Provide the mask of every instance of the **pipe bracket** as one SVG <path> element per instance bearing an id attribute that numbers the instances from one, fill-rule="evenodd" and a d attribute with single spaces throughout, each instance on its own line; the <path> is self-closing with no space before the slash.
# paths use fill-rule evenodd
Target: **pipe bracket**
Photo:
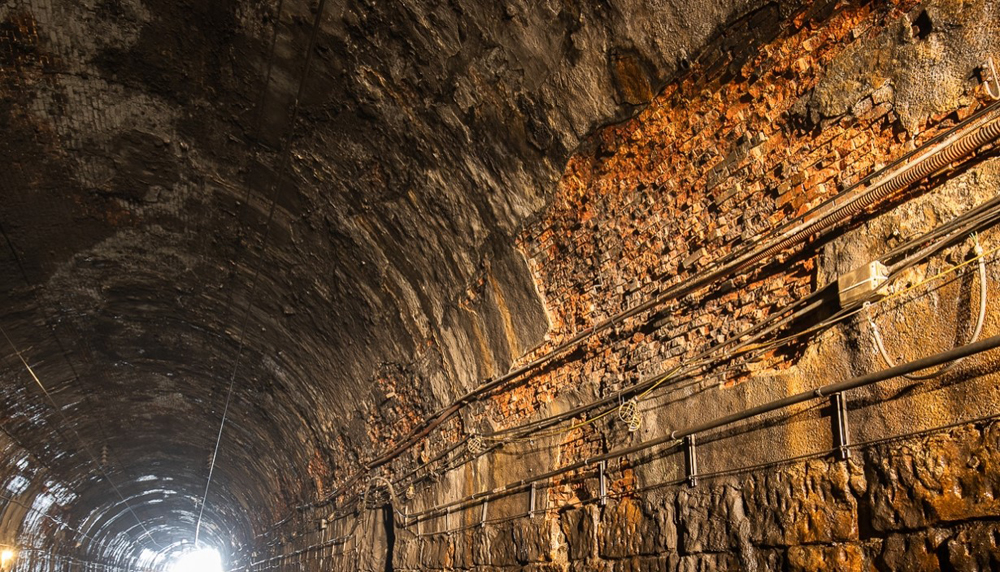
<path id="1" fill-rule="evenodd" d="M 696 440 L 694 434 L 685 437 L 685 450 L 687 470 L 687 478 L 689 486 L 693 487 L 697 486 L 698 480 L 697 456 L 696 451 Z"/>
<path id="2" fill-rule="evenodd" d="M 847 407 L 843 392 L 839 392 L 832 395 L 833 415 L 834 417 L 836 446 L 840 460 L 848 460 L 850 457 L 850 442 Z"/>
<path id="3" fill-rule="evenodd" d="M 599 464 L 599 485 L 600 489 L 599 506 L 606 506 L 607 502 L 607 489 L 606 468 L 607 460 L 602 460 Z"/>

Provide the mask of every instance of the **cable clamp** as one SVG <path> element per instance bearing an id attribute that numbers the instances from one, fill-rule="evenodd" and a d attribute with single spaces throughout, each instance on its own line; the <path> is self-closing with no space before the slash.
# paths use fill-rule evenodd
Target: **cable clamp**
<path id="1" fill-rule="evenodd" d="M 468 436 L 466 445 L 469 453 L 474 457 L 482 454 L 485 449 L 485 445 L 482 436 L 477 433 L 472 433 Z"/>
<path id="2" fill-rule="evenodd" d="M 689 486 L 693 487 L 697 486 L 698 480 L 697 454 L 696 451 L 696 440 L 694 435 L 690 435 L 685 438 L 686 447 L 685 451 L 687 470 L 687 478 Z"/>
<path id="3" fill-rule="evenodd" d="M 536 497 L 536 483 L 532 482 L 530 486 L 529 495 L 529 501 L 528 518 L 531 519 L 533 518 L 535 513 Z"/>
<path id="4" fill-rule="evenodd" d="M 832 395 L 833 405 L 833 412 L 836 430 L 835 438 L 837 442 L 835 443 L 841 460 L 848 460 L 850 457 L 850 442 L 847 405 L 843 392 L 839 392 Z"/>
<path id="5" fill-rule="evenodd" d="M 641 415 L 638 406 L 637 399 L 635 397 L 619 404 L 618 415 L 619 419 L 627 425 L 629 432 L 635 432 L 641 427 Z"/>

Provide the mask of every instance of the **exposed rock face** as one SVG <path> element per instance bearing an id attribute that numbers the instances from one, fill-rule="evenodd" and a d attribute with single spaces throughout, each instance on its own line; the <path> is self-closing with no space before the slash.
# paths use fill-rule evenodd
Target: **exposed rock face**
<path id="1" fill-rule="evenodd" d="M 820 5 L 795 13 L 746 61 L 710 43 L 689 72 L 671 84 L 636 118 L 601 132 L 592 145 L 571 159 L 552 204 L 526 230 L 521 240 L 552 319 L 549 348 L 620 310 L 638 305 L 759 237 L 769 228 L 814 206 L 982 107 L 980 34 L 967 31 L 974 19 L 983 30 L 996 28 L 994 5 L 902 2 L 891 5 Z M 598 503 L 600 486 L 593 464 L 544 484 L 553 507 L 547 517 L 560 526 L 533 548 L 507 524 L 488 522 L 473 534 L 492 537 L 490 569 L 518 566 L 532 570 L 987 570 L 996 549 L 991 545 L 993 421 L 940 431 L 943 425 L 997 414 L 995 357 L 981 356 L 975 364 L 932 382 L 895 381 L 847 396 L 852 439 L 868 443 L 844 462 L 832 455 L 831 412 L 826 402 L 708 433 L 698 447 L 702 477 L 696 487 L 686 485 L 687 464 L 680 448 L 628 455 L 610 469 L 608 505 Z M 502 428 L 568 410 L 695 359 L 699 352 L 734 335 L 883 253 L 989 199 L 997 180 L 997 162 L 988 153 L 857 218 L 852 225 L 781 259 L 624 322 L 555 365 L 528 377 L 480 408 L 481 415 Z M 872 350 L 868 321 L 852 319 L 799 345 L 747 358 L 722 358 L 703 374 L 667 381 L 659 396 L 646 399 L 639 430 L 626 432 L 618 415 L 574 418 L 581 425 L 555 437 L 542 432 L 529 443 L 508 442 L 500 454 L 453 469 L 452 482 L 488 471 L 492 481 L 460 494 L 429 482 L 408 509 L 418 511 L 531 476 L 799 391 L 886 367 Z M 893 289 L 902 299 L 874 312 L 898 361 L 913 359 L 968 341 L 978 298 L 975 272 L 917 295 L 902 292 L 972 255 L 967 238 L 947 252 L 908 269 Z M 450 515 L 450 527 L 438 516 L 397 537 L 397 546 L 460 538 L 454 523 L 476 526 L 481 501 Z M 501 506 L 487 505 L 493 519 L 525 520 L 526 493 Z M 393 559 L 396 570 L 437 567 L 433 560 L 400 558 Z M 913 83 L 920 69 L 942 77 L 941 85 Z M 881 439 L 925 429 L 931 436 L 881 443 Z M 929 55 L 961 46 L 962 57 L 937 59 Z M 550 450 L 555 459 L 538 468 L 539 450 Z M 991 305 L 985 326 L 998 320 Z"/>
<path id="2" fill-rule="evenodd" d="M 586 5 L 558 2 L 176 2 L 172 0 L 16 0 L 0 5 L 2 223 L 5 239 L 2 323 L 19 349 L 24 349 L 64 413 L 65 420 L 40 401 L 17 360 L 5 359 L 6 407 L 15 459 L 34 454 L 30 481 L 68 487 L 77 496 L 64 516 L 95 536 L 84 548 L 88 558 L 131 561 L 134 522 L 73 434 L 52 435 L 56 427 L 70 425 L 98 456 L 106 443 L 108 476 L 134 504 L 161 546 L 189 536 L 230 380 L 236 389 L 207 514 L 213 537 L 228 531 L 244 546 L 296 504 L 316 498 L 405 431 L 408 423 L 493 374 L 539 342 L 548 324 L 523 257 L 511 247 L 523 221 L 544 207 L 567 157 L 596 126 L 628 115 L 651 97 L 719 25 L 754 8 L 751 2 L 626 2 Z"/>
<path id="3" fill-rule="evenodd" d="M 2 411 L 3 478 L 10 495 L 0 525 L 3 537 L 42 544 L 59 556 L 133 569 L 157 568 L 193 534 L 224 409 L 228 414 L 204 517 L 204 535 L 241 565 L 259 561 L 261 569 L 624 570 L 985 570 L 997 564 L 997 430 L 993 424 L 969 424 L 935 436 L 859 449 L 848 463 L 817 453 L 831 447 L 829 414 L 814 407 L 712 434 L 699 448 L 706 478 L 687 488 L 681 454 L 638 455 L 608 463 L 610 500 L 602 506 L 593 464 L 539 488 L 535 515 L 523 490 L 416 524 L 380 507 L 336 515 L 322 531 L 316 524 L 372 483 L 352 476 L 385 476 L 402 488 L 369 503 L 415 513 L 793 392 L 879 368 L 860 322 L 755 356 L 728 356 L 695 377 L 670 381 L 643 402 L 634 432 L 613 416 L 585 419 L 565 433 L 540 432 L 472 459 L 463 440 L 610 396 L 756 324 L 898 243 L 986 200 L 1000 180 L 993 150 L 905 193 L 800 251 L 623 322 L 560 359 L 479 399 L 468 399 L 424 435 L 425 422 L 469 390 L 691 276 L 983 107 L 981 63 L 1000 51 L 997 4 L 986 0 L 817 1 L 413 2 L 318 1 L 12 0 L 0 6 L 0 287 Z M 996 413 L 994 358 L 925 385 L 897 382 L 849 397 L 855 438 L 863 442 Z M 911 359 L 967 339 L 972 286 L 966 276 L 876 315 L 892 326 L 896 357 Z M 967 255 L 957 247 L 907 271 L 912 285 Z M 364 466 L 416 433 L 400 456 L 366 472 Z M 46 399 L 18 357 L 19 351 L 46 388 Z M 986 332 L 999 323 L 991 305 Z"/>

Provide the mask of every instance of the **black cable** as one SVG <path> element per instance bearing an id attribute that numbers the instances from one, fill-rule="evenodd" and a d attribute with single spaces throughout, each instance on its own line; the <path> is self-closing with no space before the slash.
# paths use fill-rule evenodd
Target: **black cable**
<path id="1" fill-rule="evenodd" d="M 726 340 L 707 349 L 693 357 L 685 367 L 678 371 L 669 373 L 670 377 L 682 379 L 701 369 L 712 366 L 713 361 L 701 361 L 726 346 L 749 335 L 754 334 L 737 345 L 719 359 L 728 359 L 762 337 L 819 308 L 827 301 L 823 297 L 825 288 L 821 288 L 792 304 L 784 311 L 750 327 Z M 976 230 L 982 230 L 986 224 L 995 222 L 996 216 L 984 217 L 989 214 L 996 215 L 995 202 L 991 200 L 908 242 L 908 245 L 918 244 L 942 235 L 941 229 L 959 228 L 965 231 L 970 224 L 978 224 Z M 517 434 L 509 439 L 516 439 L 529 435 L 531 431 L 549 427 L 561 421 L 575 417 L 617 400 L 619 396 L 615 395 L 592 402 L 558 415 L 499 431 L 487 436 Z M 810 328 L 808 333 L 814 333 L 839 322 L 844 317 L 855 310 L 853 306 L 849 308 L 843 308 L 829 318 Z M 622 395 L 633 395 L 648 388 L 661 380 L 665 374 L 659 374 L 625 391 Z M 444 473 L 460 466 L 469 460 L 460 455 L 453 463 L 448 463 L 436 472 Z M 897 266 L 897 272 L 918 262 L 916 258 L 911 257 Z M 787 313 L 787 309 L 799 307 L 808 302 L 812 302 L 772 324 L 772 319 Z M 461 441 L 447 448 L 438 458 L 457 448 Z M 352 506 L 356 501 L 350 499 L 343 504 L 347 507 Z M 410 482 L 414 484 L 427 478 L 422 477 Z M 408 474 L 414 474 L 418 469 L 413 469 Z M 778 346 L 765 346 L 766 350 Z M 932 254 L 924 249 L 925 256 Z M 430 465 L 434 460 L 421 466 Z M 941 240 L 951 240 L 947 237 Z"/>
<path id="2" fill-rule="evenodd" d="M 971 224 L 975 230 L 982 230 L 999 219 L 1000 211 L 996 207 L 1000 202 L 992 199 L 970 210 L 908 242 L 907 245 L 921 244 L 932 238 L 941 238 L 941 230 L 960 228 L 959 237 L 964 237 Z M 496 432 L 485 437 L 515 434 L 511 439 L 519 439 L 534 430 L 545 428 L 567 419 L 573 418 L 616 400 L 620 396 L 614 395 L 579 407 L 561 414 Z M 826 302 L 821 296 L 824 289 L 819 289 L 795 303 L 812 303 L 761 331 L 756 335 L 740 343 L 721 359 L 726 359 L 749 344 L 820 307 Z M 755 330 L 760 330 L 761 324 L 768 324 L 771 320 L 765 320 L 730 338 L 703 351 L 692 358 L 687 367 L 669 375 L 682 378 L 700 369 L 711 366 L 711 362 L 699 362 L 706 357 Z M 817 331 L 839 322 L 845 316 L 854 310 L 853 306 L 841 310 L 811 329 Z M 621 393 L 624 395 L 635 394 L 656 383 L 665 374 L 660 374 Z M 910 257 L 896 266 L 897 272 L 909 267 L 918 261 L 919 257 Z M 932 250 L 925 249 L 921 251 L 923 256 L 929 256 L 948 244 L 935 244 L 936 248 Z M 883 260 L 906 249 L 898 248 L 891 253 L 882 256 Z M 444 473 L 465 463 L 448 466 L 440 470 Z M 940 242 L 952 241 L 954 237 L 945 236 Z M 455 450 L 456 444 L 446 450 Z"/>
<path id="3" fill-rule="evenodd" d="M 422 429 L 416 430 L 394 449 L 367 464 L 364 470 L 370 470 L 392 461 L 474 399 L 478 399 L 503 384 L 549 362 L 621 320 L 636 316 L 666 302 L 692 293 L 711 284 L 722 277 L 745 268 L 818 234 L 822 234 L 877 202 L 940 170 L 939 166 L 959 159 L 1000 137 L 1000 122 L 994 120 L 976 126 L 978 121 L 1000 107 L 1000 103 L 991 105 L 921 145 L 888 166 L 879 170 L 813 209 L 775 229 L 771 234 L 732 253 L 713 269 L 708 268 L 687 280 L 671 286 L 655 297 L 615 315 L 577 334 L 526 364 L 469 392 L 425 421 Z M 919 155 L 919 160 L 900 170 L 891 171 Z M 965 130 L 969 131 L 951 142 L 947 140 Z M 851 194 L 873 181 L 861 194 Z M 820 215 L 821 209 L 835 207 L 828 213 Z M 358 479 L 356 475 L 347 481 L 352 484 Z M 947 142 L 947 147 L 934 148 Z"/>

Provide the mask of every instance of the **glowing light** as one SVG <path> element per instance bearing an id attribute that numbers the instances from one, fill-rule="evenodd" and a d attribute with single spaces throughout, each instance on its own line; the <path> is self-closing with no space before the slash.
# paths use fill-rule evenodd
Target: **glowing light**
<path id="1" fill-rule="evenodd" d="M 221 557 L 217 550 L 205 548 L 205 549 L 192 550 L 181 555 L 175 560 L 169 568 L 170 572 L 223 572 L 223 566 Z"/>
<path id="2" fill-rule="evenodd" d="M 0 551 L 0 567 L 6 569 L 14 559 L 16 555 L 15 551 L 11 549 L 7 548 Z"/>

